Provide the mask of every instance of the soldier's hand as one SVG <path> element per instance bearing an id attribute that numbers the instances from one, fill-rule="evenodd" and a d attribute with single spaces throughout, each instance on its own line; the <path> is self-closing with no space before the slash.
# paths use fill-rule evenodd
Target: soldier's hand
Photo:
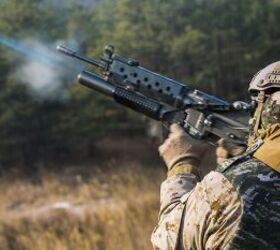
<path id="1" fill-rule="evenodd" d="M 220 165 L 222 165 L 226 159 L 237 156 L 245 152 L 246 148 L 247 147 L 239 146 L 238 145 L 228 142 L 227 143 L 224 139 L 220 139 L 218 142 L 218 146 L 216 150 L 217 163 Z"/>
<path id="2" fill-rule="evenodd" d="M 166 164 L 168 169 L 169 170 L 176 165 L 180 163 L 189 164 L 198 167 L 199 164 L 207 149 L 207 144 L 203 141 L 194 139 L 185 132 L 180 126 L 176 124 L 172 124 L 170 128 L 170 132 L 169 136 L 159 148 L 159 152 L 161 157 L 162 157 Z"/>

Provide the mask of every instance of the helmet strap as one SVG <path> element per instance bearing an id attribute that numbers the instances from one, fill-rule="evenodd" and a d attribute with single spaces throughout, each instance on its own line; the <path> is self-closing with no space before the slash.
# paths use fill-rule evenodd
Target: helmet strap
<path id="1" fill-rule="evenodd" d="M 264 91 L 260 91 L 260 93 L 258 95 L 256 100 L 258 103 L 257 109 L 255 113 L 256 120 L 254 126 L 254 130 L 253 130 L 256 137 L 258 135 L 258 131 L 260 126 L 261 119 L 261 115 L 264 107 L 264 103 L 266 98 L 265 93 Z"/>

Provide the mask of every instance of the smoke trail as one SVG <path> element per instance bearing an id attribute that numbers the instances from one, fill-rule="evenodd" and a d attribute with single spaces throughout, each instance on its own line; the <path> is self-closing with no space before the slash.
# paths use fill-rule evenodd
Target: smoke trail
<path id="1" fill-rule="evenodd" d="M 61 97 L 65 96 L 64 88 L 67 82 L 67 77 L 75 80 L 75 75 L 79 72 L 81 68 L 71 60 L 71 65 L 67 60 L 67 58 L 59 54 L 56 50 L 56 44 L 48 45 L 38 41 L 31 40 L 23 42 L 19 42 L 13 39 L 4 36 L 0 36 L 0 45 L 3 45 L 24 57 L 24 63 L 15 70 L 15 76 L 17 81 L 28 86 L 34 95 L 40 99 Z"/>
<path id="2" fill-rule="evenodd" d="M 42 47 L 47 47 L 42 45 L 41 48 L 38 48 L 39 42 L 33 41 L 32 40 L 28 42 L 24 43 L 17 42 L 16 40 L 4 36 L 0 36 L 0 44 L 1 44 L 24 56 L 29 59 L 32 60 L 45 64 L 52 67 L 55 63 L 57 67 L 61 64 L 59 64 L 61 59 L 51 51 L 51 49 L 48 51 L 45 48 L 42 52 Z M 45 52 L 50 52 L 52 53 L 47 53 Z M 35 45 L 35 48 L 32 46 Z"/>

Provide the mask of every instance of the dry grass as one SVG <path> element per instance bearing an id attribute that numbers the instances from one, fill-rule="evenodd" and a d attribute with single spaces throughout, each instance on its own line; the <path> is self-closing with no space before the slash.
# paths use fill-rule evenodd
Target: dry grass
<path id="1" fill-rule="evenodd" d="M 45 166 L 35 175 L 30 178 L 26 178 L 18 171 L 3 174 L 0 178 L 0 250 L 124 250 L 151 249 L 150 236 L 157 219 L 159 204 L 159 186 L 164 177 L 163 169 L 158 161 L 157 152 L 158 143 L 143 139 L 128 138 L 114 138 L 98 142 L 96 155 L 102 163 L 92 162 L 77 166 L 69 166 L 70 158 L 66 167 L 56 166 Z M 213 149 L 210 149 L 202 163 L 203 174 L 207 173 L 215 164 Z"/>
<path id="2" fill-rule="evenodd" d="M 150 235 L 157 218 L 159 202 L 159 184 L 163 177 L 160 166 L 144 167 L 135 163 L 130 163 L 116 169 L 122 163 L 112 162 L 104 166 L 68 167 L 60 171 L 51 171 L 41 170 L 37 176 L 31 179 L 23 179 L 20 174 L 15 173 L 2 176 L 0 180 L 0 231 L 0 250 L 7 250 L 87 250 L 104 249 L 109 250 L 152 249 L 150 242 Z"/>

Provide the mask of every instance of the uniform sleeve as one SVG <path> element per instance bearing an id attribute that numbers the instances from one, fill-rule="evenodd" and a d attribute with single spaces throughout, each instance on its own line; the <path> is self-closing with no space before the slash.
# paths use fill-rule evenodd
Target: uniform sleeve
<path id="1" fill-rule="evenodd" d="M 176 245 L 179 241 L 183 249 L 225 249 L 227 244 L 230 240 L 238 228 L 241 216 L 241 202 L 238 193 L 228 180 L 220 173 L 215 172 L 210 172 L 202 181 L 196 184 L 196 177 L 191 174 L 181 174 L 167 179 L 161 186 L 161 205 L 159 222 L 152 235 L 152 241 L 155 249 L 175 249 Z"/>
<path id="2" fill-rule="evenodd" d="M 179 230 L 181 223 L 184 209 L 184 205 L 181 201 L 181 199 L 184 195 L 188 195 L 195 186 L 197 182 L 197 177 L 193 174 L 179 174 L 167 178 L 161 185 L 160 196 L 160 205 L 159 220 L 158 224 L 154 230 L 151 239 L 154 249 L 174 249 L 179 239 Z"/>

